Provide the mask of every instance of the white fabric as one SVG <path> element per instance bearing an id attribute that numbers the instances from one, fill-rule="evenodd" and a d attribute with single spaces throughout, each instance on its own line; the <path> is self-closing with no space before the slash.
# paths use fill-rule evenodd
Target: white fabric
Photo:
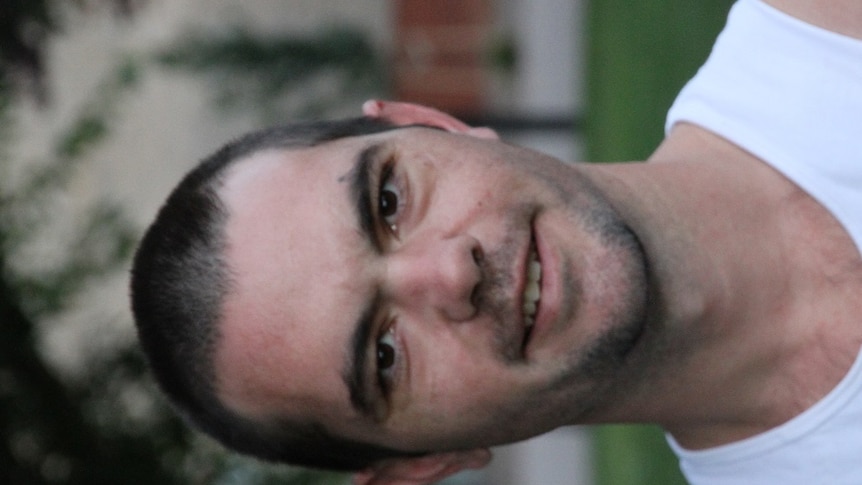
<path id="1" fill-rule="evenodd" d="M 742 0 L 735 5 L 708 61 L 681 92 L 668 115 L 667 128 L 682 120 L 693 122 L 729 139 L 774 166 L 802 187 L 836 215 L 857 243 L 862 239 L 862 191 L 862 41 L 843 36 L 811 26 L 755 0 Z"/>
<path id="2" fill-rule="evenodd" d="M 823 30 L 789 16 L 757 0 L 740 0 L 734 7 L 708 61 L 682 91 L 668 114 L 667 132 L 680 120 L 697 124 L 728 139 L 776 168 L 814 197 L 842 223 L 862 253 L 862 41 Z M 848 373 L 834 390 L 810 409 L 781 426 L 745 440 L 710 449 L 695 451 L 685 450 L 669 436 L 669 443 L 680 458 L 680 466 L 692 484 L 783 484 L 862 484 L 862 353 Z"/>

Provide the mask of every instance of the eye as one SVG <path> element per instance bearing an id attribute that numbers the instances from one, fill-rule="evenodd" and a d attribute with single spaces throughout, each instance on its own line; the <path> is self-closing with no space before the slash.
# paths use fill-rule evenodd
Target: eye
<path id="1" fill-rule="evenodd" d="M 378 379 L 384 392 L 388 393 L 393 380 L 392 371 L 396 361 L 396 344 L 394 334 L 394 328 L 390 327 L 378 340 L 376 346 L 376 358 Z"/>
<path id="2" fill-rule="evenodd" d="M 395 231 L 400 207 L 402 203 L 400 190 L 397 185 L 393 180 L 393 171 L 391 167 L 387 167 L 382 174 L 378 199 L 378 212 L 379 216 L 391 230 Z"/>

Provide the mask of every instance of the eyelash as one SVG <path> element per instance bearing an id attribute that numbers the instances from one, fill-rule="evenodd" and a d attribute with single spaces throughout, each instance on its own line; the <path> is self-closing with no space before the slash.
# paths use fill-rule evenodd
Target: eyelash
<path id="1" fill-rule="evenodd" d="M 394 162 L 389 161 L 381 168 L 377 194 L 377 213 L 382 225 L 383 225 L 392 233 L 397 235 L 397 223 L 405 203 L 404 199 L 405 195 L 395 176 Z M 385 214 L 390 210 L 384 207 L 384 193 L 390 193 L 394 195 L 395 199 L 391 214 Z"/>
<path id="2" fill-rule="evenodd" d="M 389 325 L 376 341 L 375 356 L 376 369 L 378 384 L 384 396 L 389 396 L 394 386 L 401 359 L 401 353 L 399 347 L 394 325 Z M 388 362 L 384 369 L 381 361 L 384 356 L 381 354 L 382 344 L 385 344 L 389 349 L 386 357 Z"/>

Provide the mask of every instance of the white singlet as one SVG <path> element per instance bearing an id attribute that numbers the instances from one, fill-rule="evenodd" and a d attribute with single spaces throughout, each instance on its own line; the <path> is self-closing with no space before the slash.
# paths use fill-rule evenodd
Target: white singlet
<path id="1" fill-rule="evenodd" d="M 801 187 L 831 212 L 844 227 L 862 253 L 862 40 L 847 37 L 808 24 L 756 0 L 741 0 L 735 4 L 707 62 L 681 92 L 668 114 L 666 132 L 678 121 L 694 123 L 725 138 L 765 161 Z M 668 435 L 670 445 L 678 455 L 683 472 L 694 485 L 742 484 L 751 485 L 803 484 L 862 485 L 862 353 L 842 381 L 818 403 L 786 423 L 748 439 L 713 448 L 694 451 L 684 449 Z"/>

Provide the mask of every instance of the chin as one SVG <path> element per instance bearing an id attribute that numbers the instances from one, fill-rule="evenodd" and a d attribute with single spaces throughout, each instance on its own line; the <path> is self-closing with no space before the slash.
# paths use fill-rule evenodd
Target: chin
<path id="1" fill-rule="evenodd" d="M 576 324 L 572 328 L 580 337 L 582 343 L 576 350 L 560 349 L 568 355 L 560 359 L 567 363 L 551 386 L 552 391 L 559 393 L 559 399 L 566 402 L 567 424 L 584 423 L 592 420 L 587 417 L 597 413 L 602 414 L 602 409 L 614 406 L 618 400 L 624 400 L 632 383 L 639 381 L 645 370 L 640 357 L 648 333 L 649 272 L 647 258 L 634 232 L 629 231 L 616 237 L 614 256 L 617 261 L 616 283 L 606 290 L 603 300 L 615 302 L 612 307 L 605 309 L 590 337 L 585 337 Z"/>

